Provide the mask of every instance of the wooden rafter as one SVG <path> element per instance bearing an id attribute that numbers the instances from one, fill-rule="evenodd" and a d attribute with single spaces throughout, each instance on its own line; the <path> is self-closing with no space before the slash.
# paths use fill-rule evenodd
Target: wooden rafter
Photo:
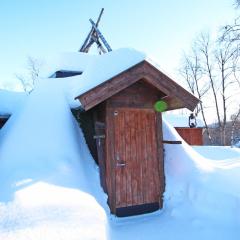
<path id="1" fill-rule="evenodd" d="M 91 19 L 89 19 L 89 20 L 92 25 L 91 29 L 85 40 L 83 44 L 79 50 L 79 52 L 83 52 L 88 53 L 93 43 L 96 43 L 100 54 L 112 51 L 111 47 L 110 46 L 107 42 L 103 35 L 98 28 L 99 23 L 101 19 L 104 9 L 105 8 L 102 8 L 96 23 Z M 104 47 L 105 45 L 105 49 Z"/>
<path id="2" fill-rule="evenodd" d="M 145 60 L 111 78 L 102 83 L 79 96 L 75 97 L 81 102 L 82 107 L 86 110 L 88 110 L 99 104 L 107 99 L 140 80 L 143 79 L 149 84 L 156 88 L 165 95 L 163 98 L 168 104 L 168 110 L 183 108 L 185 107 L 192 111 L 194 110 L 200 99 L 198 99 L 179 85 L 148 62 Z"/>

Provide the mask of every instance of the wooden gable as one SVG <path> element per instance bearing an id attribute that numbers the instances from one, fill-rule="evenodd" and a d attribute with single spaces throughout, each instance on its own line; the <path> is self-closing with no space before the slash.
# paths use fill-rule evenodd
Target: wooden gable
<path id="1" fill-rule="evenodd" d="M 143 80 L 151 85 L 157 89 L 162 93 L 162 98 L 168 105 L 168 110 L 183 108 L 187 108 L 192 111 L 193 111 L 200 99 L 198 99 L 175 82 L 151 64 L 145 60 L 128 69 L 112 78 L 93 88 L 81 95 L 76 97 L 81 103 L 83 108 L 86 110 L 90 109 L 109 98 L 138 81 Z"/>
<path id="2" fill-rule="evenodd" d="M 117 75 L 77 97 L 81 103 L 85 111 L 81 112 L 87 116 L 87 122 L 95 132 L 91 133 L 81 117 L 82 126 L 86 141 L 91 151 L 93 156 L 97 157 L 100 171 L 100 181 L 104 190 L 108 195 L 108 202 L 111 212 L 120 217 L 151 212 L 157 210 L 163 206 L 163 194 L 165 189 L 164 161 L 162 131 L 162 116 L 161 112 L 156 112 L 153 106 L 159 100 L 164 99 L 168 106 L 168 110 L 186 107 L 193 111 L 199 100 L 157 69 L 147 61 L 142 62 Z"/>

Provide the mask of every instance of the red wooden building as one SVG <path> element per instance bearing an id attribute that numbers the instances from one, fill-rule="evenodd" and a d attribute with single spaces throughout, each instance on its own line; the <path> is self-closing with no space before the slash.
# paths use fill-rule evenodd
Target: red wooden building
<path id="1" fill-rule="evenodd" d="M 161 113 L 154 110 L 154 103 L 159 100 L 164 99 L 168 106 L 167 110 L 182 108 L 194 109 L 199 100 L 176 83 L 147 61 L 145 60 L 105 81 L 99 85 L 76 97 L 80 102 L 84 110 L 81 119 L 86 124 L 82 124 L 86 139 L 93 156 L 98 160 L 100 170 L 101 184 L 103 188 L 108 195 L 108 203 L 112 213 L 118 216 L 126 216 L 149 212 L 156 210 L 162 207 L 163 201 L 163 194 L 165 186 L 164 177 L 164 169 L 162 129 L 162 118 Z M 91 123 L 94 127 L 94 130 L 91 129 Z"/>
<path id="2" fill-rule="evenodd" d="M 176 130 L 183 139 L 190 145 L 203 145 L 203 128 L 201 127 L 194 128 L 184 127 L 175 127 Z"/>
<path id="3" fill-rule="evenodd" d="M 189 117 L 188 115 L 170 114 L 164 114 L 164 118 L 173 126 L 181 137 L 190 145 L 203 145 L 203 136 L 204 124 L 199 118 L 195 119 L 196 125 L 195 127 L 190 127 L 189 124 Z"/>

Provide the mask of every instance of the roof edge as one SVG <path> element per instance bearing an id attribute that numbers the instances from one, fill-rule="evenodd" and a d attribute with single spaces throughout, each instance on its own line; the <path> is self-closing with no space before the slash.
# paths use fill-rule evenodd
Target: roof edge
<path id="1" fill-rule="evenodd" d="M 79 100 L 85 110 L 89 110 L 96 105 L 112 96 L 143 78 L 147 80 L 151 84 L 161 91 L 173 98 L 176 98 L 183 103 L 181 107 L 177 108 L 183 108 L 185 107 L 192 111 L 193 111 L 200 100 L 177 83 L 160 70 L 156 66 L 146 59 L 128 68 L 109 79 L 105 80 L 105 81 L 82 94 L 75 97 L 75 100 Z M 99 99 L 94 101 L 94 93 L 101 89 L 102 87 L 102 92 L 100 95 Z M 124 75 L 129 72 L 128 81 L 124 81 Z M 115 85 L 114 89 L 112 85 Z M 106 96 L 104 97 L 104 93 Z"/>

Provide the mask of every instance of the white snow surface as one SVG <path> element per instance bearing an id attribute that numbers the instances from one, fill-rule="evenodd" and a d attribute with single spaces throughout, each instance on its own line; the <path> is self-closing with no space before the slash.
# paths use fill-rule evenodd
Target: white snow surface
<path id="1" fill-rule="evenodd" d="M 237 158 L 240 156 L 240 149 L 236 147 L 226 146 L 193 146 L 194 150 L 196 151 L 203 156 L 210 159 L 215 160 L 223 160 Z"/>
<path id="2" fill-rule="evenodd" d="M 165 112 L 164 117 L 167 121 L 169 123 L 173 126 L 176 127 L 189 127 L 189 121 L 188 123 L 189 119 L 188 120 L 189 116 L 189 115 L 174 114 L 170 113 L 166 113 Z M 200 118 L 196 118 L 197 126 L 198 127 L 202 127 L 200 128 L 204 127 L 204 123 Z"/>
<path id="3" fill-rule="evenodd" d="M 70 111 L 71 102 L 69 96 L 71 88 L 78 82 L 80 91 L 85 91 L 92 83 L 84 83 L 84 78 L 78 77 L 59 79 L 42 79 L 27 99 L 20 111 L 15 112 L 0 132 L 0 239 L 8 240 L 23 239 L 45 240 L 60 239 L 106 239 L 110 240 L 131 239 L 162 239 L 166 240 L 175 239 L 190 240 L 197 239 L 226 239 L 238 240 L 240 235 L 240 156 L 232 159 L 218 161 L 205 158 L 184 142 L 174 129 L 167 121 L 163 119 L 163 140 L 182 140 L 183 145 L 164 144 L 164 158 L 166 189 L 164 196 L 164 205 L 162 209 L 154 213 L 124 218 L 118 218 L 110 214 L 107 202 L 107 197 L 100 186 L 98 169 L 88 150 L 84 137 Z M 89 78 L 90 79 L 102 79 L 101 71 L 99 77 Z"/>
<path id="4" fill-rule="evenodd" d="M 17 92 L 0 89 L 0 116 L 5 116 L 11 115 L 11 114 L 19 109 L 25 101 L 28 95 L 27 93 L 23 92 Z"/>
<path id="5" fill-rule="evenodd" d="M 46 60 L 46 64 L 44 69 L 42 69 L 42 78 L 47 78 L 53 75 L 56 71 L 60 70 L 75 71 L 80 71 L 83 73 L 79 75 L 62 79 L 57 79 L 60 81 L 65 81 L 66 83 L 65 89 L 67 93 L 68 101 L 70 103 L 71 107 L 76 108 L 80 106 L 80 102 L 78 100 L 74 100 L 74 98 L 82 94 L 117 75 L 124 71 L 145 60 L 156 68 L 163 73 L 164 72 L 159 65 L 155 59 L 143 52 L 138 51 L 134 49 L 126 48 L 121 48 L 102 55 L 91 55 L 87 53 L 78 52 L 72 53 L 63 53 Z"/>
<path id="6" fill-rule="evenodd" d="M 49 77 L 59 70 L 76 71 L 82 71 L 82 74 L 76 76 L 64 78 L 59 78 L 58 81 L 64 81 L 66 84 L 65 89 L 67 93 L 69 103 L 73 108 L 81 106 L 79 100 L 74 100 L 74 98 L 84 93 L 102 83 L 108 80 L 129 68 L 143 61 L 143 60 L 147 60 L 153 64 L 152 60 L 149 59 L 145 53 L 132 49 L 127 48 L 123 48 L 101 55 L 91 55 L 87 53 L 75 52 L 77 53 L 63 53 L 56 56 L 51 59 L 46 60 L 47 63 L 45 67 L 42 71 L 42 79 Z"/>

